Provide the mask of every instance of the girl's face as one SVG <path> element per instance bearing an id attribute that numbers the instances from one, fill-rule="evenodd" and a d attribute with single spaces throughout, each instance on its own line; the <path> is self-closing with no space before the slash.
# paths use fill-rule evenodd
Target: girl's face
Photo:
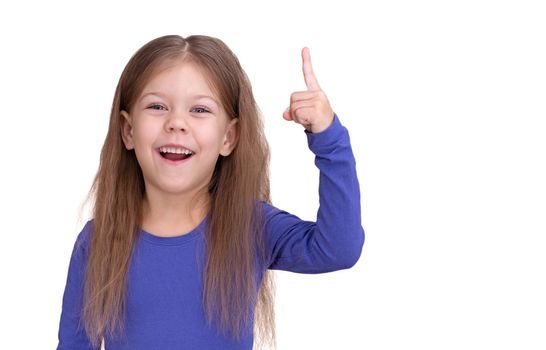
<path id="1" fill-rule="evenodd" d="M 202 73 L 194 63 L 182 62 L 161 71 L 152 77 L 144 87 L 142 92 L 135 102 L 130 112 L 122 111 L 122 136 L 127 149 L 134 149 L 145 180 L 146 189 L 171 194 L 193 194 L 197 191 L 207 188 L 219 155 L 227 156 L 233 151 L 237 136 L 237 118 L 230 120 Z M 182 160 L 170 160 L 166 158 L 183 158 L 185 154 L 174 155 L 170 152 L 187 153 L 192 152 L 190 156 Z M 166 155 L 164 151 L 171 153 Z"/>

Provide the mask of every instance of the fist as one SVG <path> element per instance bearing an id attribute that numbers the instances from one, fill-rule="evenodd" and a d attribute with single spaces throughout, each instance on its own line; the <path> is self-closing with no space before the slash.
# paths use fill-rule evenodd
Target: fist
<path id="1" fill-rule="evenodd" d="M 321 89 L 312 67 L 309 49 L 305 46 L 302 50 L 302 68 L 305 82 L 307 87 L 307 91 L 297 91 L 292 93 L 290 97 L 290 104 L 283 114 L 283 118 L 288 121 L 293 121 L 304 126 L 307 131 L 314 133 L 318 133 L 324 130 L 330 126 L 334 119 L 334 113 L 326 95 Z"/>

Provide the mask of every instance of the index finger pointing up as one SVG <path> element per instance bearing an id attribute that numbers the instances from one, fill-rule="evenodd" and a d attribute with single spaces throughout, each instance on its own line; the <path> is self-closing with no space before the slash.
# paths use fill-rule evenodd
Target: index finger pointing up
<path id="1" fill-rule="evenodd" d="M 305 47 L 302 50 L 302 56 L 303 66 L 302 66 L 304 77 L 308 90 L 320 90 L 320 87 L 318 83 L 317 79 L 314 74 L 312 66 L 309 48 Z"/>

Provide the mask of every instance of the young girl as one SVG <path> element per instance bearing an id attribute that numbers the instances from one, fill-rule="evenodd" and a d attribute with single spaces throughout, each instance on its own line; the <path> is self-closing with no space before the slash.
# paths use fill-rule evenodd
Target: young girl
<path id="1" fill-rule="evenodd" d="M 314 274 L 350 268 L 360 258 L 365 232 L 361 226 L 360 191 L 348 132 L 332 109 L 313 72 L 308 48 L 302 50 L 303 72 L 308 91 L 293 92 L 283 118 L 303 125 L 309 148 L 316 155 L 315 162 L 320 171 L 319 193 L 320 203 L 316 222 L 306 221 L 271 205 L 268 173 L 269 151 L 261 119 L 248 78 L 232 51 L 218 38 L 197 35 L 186 37 L 170 35 L 152 40 L 135 53 L 123 71 L 115 92 L 108 131 L 100 156 L 100 164 L 88 198 L 93 196 L 93 218 L 86 223 L 74 244 L 63 298 L 57 349 L 99 349 L 102 341 L 107 349 L 252 349 L 254 343 L 275 345 L 272 269 Z"/>

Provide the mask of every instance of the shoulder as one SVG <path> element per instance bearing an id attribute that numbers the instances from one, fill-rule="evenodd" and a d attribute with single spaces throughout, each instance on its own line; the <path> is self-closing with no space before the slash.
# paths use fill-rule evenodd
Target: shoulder
<path id="1" fill-rule="evenodd" d="M 85 223 L 83 227 L 78 234 L 77 238 L 76 239 L 74 247 L 74 251 L 82 251 L 86 252 L 88 249 L 89 244 L 94 224 L 94 219 L 90 219 Z"/>
<path id="2" fill-rule="evenodd" d="M 291 226 L 298 223 L 302 221 L 298 216 L 277 207 L 272 204 L 262 200 L 259 200 L 262 218 L 265 226 L 266 230 L 277 229 L 281 226 Z"/>
<path id="3" fill-rule="evenodd" d="M 257 202 L 263 218 L 266 221 L 270 220 L 275 215 L 283 213 L 288 213 L 283 210 L 276 207 L 270 203 L 267 202 L 263 200 L 258 200 Z"/>
<path id="4" fill-rule="evenodd" d="M 266 211 L 271 210 L 274 208 L 272 204 L 268 203 L 267 201 L 261 200 L 257 200 L 256 202 L 259 207 L 262 211 L 262 212 Z"/>

